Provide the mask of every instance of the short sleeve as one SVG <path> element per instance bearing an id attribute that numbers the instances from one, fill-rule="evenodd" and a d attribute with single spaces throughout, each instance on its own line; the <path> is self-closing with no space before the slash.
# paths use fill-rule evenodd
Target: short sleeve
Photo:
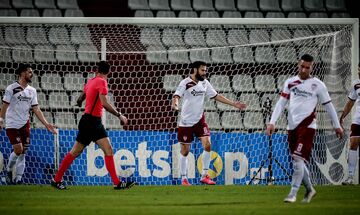
<path id="1" fill-rule="evenodd" d="M 104 80 L 102 80 L 99 84 L 99 93 L 103 95 L 107 95 L 108 93 L 108 89 L 107 82 Z"/>
<path id="2" fill-rule="evenodd" d="M 217 94 L 218 94 L 209 81 L 205 80 L 207 84 L 206 93 L 207 96 L 211 98 L 215 97 Z"/>
<path id="3" fill-rule="evenodd" d="M 34 94 L 33 98 L 31 102 L 31 106 L 35 106 L 38 105 L 37 93 L 36 90 L 34 90 Z"/>
<path id="4" fill-rule="evenodd" d="M 9 104 L 13 95 L 13 92 L 11 88 L 9 87 L 11 86 L 8 86 L 5 91 L 5 93 L 3 97 L 3 102 L 7 103 Z"/>
<path id="5" fill-rule="evenodd" d="M 356 92 L 356 88 L 357 90 L 360 84 L 353 83 L 355 84 L 351 85 L 354 86 L 350 89 L 352 90 L 349 92 L 348 98 L 354 101 L 358 98 L 358 96 Z"/>
<path id="6" fill-rule="evenodd" d="M 327 88 L 324 83 L 321 83 L 320 87 L 318 91 L 318 97 L 319 99 L 321 104 L 324 104 L 329 102 L 330 100 L 331 102 L 331 98 L 328 92 Z"/>
<path id="7" fill-rule="evenodd" d="M 186 87 L 185 80 L 184 80 L 182 81 L 181 81 L 176 90 L 174 94 L 175 95 L 177 95 L 181 97 L 183 96 L 186 89 Z"/>

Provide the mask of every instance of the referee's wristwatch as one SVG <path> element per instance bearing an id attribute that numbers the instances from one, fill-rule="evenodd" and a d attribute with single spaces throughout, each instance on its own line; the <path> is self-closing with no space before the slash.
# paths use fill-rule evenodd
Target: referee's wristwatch
<path id="1" fill-rule="evenodd" d="M 118 112 L 116 116 L 119 118 L 122 114 L 119 112 Z"/>

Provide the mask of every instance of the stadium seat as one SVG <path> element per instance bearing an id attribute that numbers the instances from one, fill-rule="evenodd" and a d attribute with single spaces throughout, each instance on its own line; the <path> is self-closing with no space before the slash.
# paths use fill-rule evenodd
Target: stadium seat
<path id="1" fill-rule="evenodd" d="M 62 17 L 62 13 L 61 10 L 57 9 L 44 9 L 43 12 L 42 16 L 45 17 Z"/>
<path id="2" fill-rule="evenodd" d="M 164 45 L 169 47 L 170 46 L 184 46 L 184 42 L 182 37 L 182 33 L 180 29 L 168 28 L 166 28 L 163 30 L 162 41 Z"/>
<path id="3" fill-rule="evenodd" d="M 251 0 L 237 0 L 237 9 L 240 11 L 259 11 L 258 5 L 257 1 Z"/>
<path id="4" fill-rule="evenodd" d="M 75 50 L 74 46 L 70 45 L 58 45 L 56 46 L 55 55 L 56 59 L 61 62 L 76 62 L 77 60 L 76 54 L 76 50 Z"/>
<path id="5" fill-rule="evenodd" d="M 45 127 L 41 122 L 35 115 L 35 113 L 32 118 L 33 121 L 32 122 L 35 128 L 45 128 Z M 49 123 L 53 124 L 54 122 L 52 113 L 48 111 L 44 111 L 44 110 L 42 111 L 45 118 Z M 39 107 L 43 107 L 42 105 Z"/>
<path id="6" fill-rule="evenodd" d="M 203 61 L 209 63 L 211 63 L 212 62 L 210 56 L 210 50 L 208 48 L 204 47 L 192 47 L 192 49 L 190 49 L 190 52 L 189 57 L 191 62 L 199 61 Z"/>
<path id="7" fill-rule="evenodd" d="M 235 5 L 234 0 L 215 0 L 215 7 L 217 11 L 227 11 L 236 10 L 236 9 Z"/>
<path id="8" fill-rule="evenodd" d="M 38 75 L 34 72 L 33 75 L 32 80 L 30 84 L 30 85 L 36 89 L 38 91 L 40 91 L 40 84 Z"/>
<path id="9" fill-rule="evenodd" d="M 0 49 L 0 62 L 12 62 L 11 51 L 10 49 Z"/>
<path id="10" fill-rule="evenodd" d="M 261 11 L 281 11 L 280 7 L 279 2 L 278 0 L 259 0 L 259 7 Z"/>
<path id="11" fill-rule="evenodd" d="M 231 51 L 232 50 L 228 47 L 220 47 L 222 48 L 215 47 L 217 48 L 213 48 L 211 52 L 211 56 L 212 62 L 217 63 L 233 63 Z"/>
<path id="12" fill-rule="evenodd" d="M 51 63 L 55 61 L 56 61 L 55 56 L 55 51 L 53 47 L 49 45 L 36 45 L 34 48 L 34 58 L 36 62 L 46 62 Z"/>
<path id="13" fill-rule="evenodd" d="M 137 17 L 154 17 L 154 15 L 152 11 L 150 10 L 136 10 L 134 16 Z"/>
<path id="14" fill-rule="evenodd" d="M 73 91 L 77 90 L 78 91 L 82 91 L 84 88 L 85 80 L 82 73 L 76 73 L 72 72 L 64 75 L 64 86 L 65 90 L 69 90 Z"/>
<path id="15" fill-rule="evenodd" d="M 350 14 L 345 12 L 334 12 L 336 13 L 332 13 L 331 18 L 351 18 Z"/>
<path id="16" fill-rule="evenodd" d="M 178 64 L 178 63 L 182 64 L 186 63 L 190 63 L 189 56 L 189 50 L 185 48 L 187 47 L 180 46 L 176 47 L 177 46 L 173 47 L 169 47 L 168 52 L 168 58 L 171 64 L 172 63 Z"/>
<path id="17" fill-rule="evenodd" d="M 73 27 L 70 32 L 70 39 L 72 43 L 77 44 L 92 44 L 91 38 L 91 34 L 89 29 L 86 27 Z"/>
<path id="18" fill-rule="evenodd" d="M 169 3 L 169 1 L 167 0 L 149 0 L 149 6 L 151 10 L 170 10 Z"/>
<path id="19" fill-rule="evenodd" d="M 12 9 L 0 9 L 0 16 L 12 16 L 16 17 L 17 15 L 17 14 L 16 10 Z"/>
<path id="20" fill-rule="evenodd" d="M 140 39 L 141 44 L 145 45 L 146 46 L 155 45 L 153 46 L 161 45 L 161 39 L 160 32 L 158 28 L 143 28 L 142 30 L 141 28 Z"/>
<path id="21" fill-rule="evenodd" d="M 288 14 L 288 18 L 307 18 L 306 14 L 303 12 L 291 12 Z"/>
<path id="22" fill-rule="evenodd" d="M 276 54 L 276 60 L 282 63 L 296 63 L 298 58 L 297 57 L 296 49 L 294 47 L 290 46 L 286 46 L 282 47 L 278 47 Z"/>
<path id="23" fill-rule="evenodd" d="M 27 28 L 26 33 L 26 40 L 30 45 L 45 44 L 49 44 L 48 40 L 47 39 L 45 29 L 40 26 L 38 27 L 31 27 Z"/>
<path id="24" fill-rule="evenodd" d="M 347 11 L 346 4 L 346 0 L 325 0 L 325 6 L 328 12 L 329 11 Z"/>
<path id="25" fill-rule="evenodd" d="M 0 2 L 0 8 L 12 8 L 12 6 L 10 4 L 10 0 L 3 0 L 1 1 Z"/>
<path id="26" fill-rule="evenodd" d="M 198 16 L 196 12 L 194 11 L 180 11 L 178 15 L 179 18 L 198 18 Z"/>
<path id="27" fill-rule="evenodd" d="M 238 11 L 224 11 L 222 18 L 242 18 L 242 16 L 240 12 Z"/>
<path id="28" fill-rule="evenodd" d="M 20 16 L 23 17 L 40 17 L 39 11 L 36 9 L 22 9 L 20 13 Z"/>
<path id="29" fill-rule="evenodd" d="M 260 101 L 258 94 L 254 93 L 241 93 L 240 99 L 238 100 L 244 103 L 248 105 L 247 106 L 246 110 L 259 111 L 261 110 Z"/>
<path id="30" fill-rule="evenodd" d="M 5 36 L 4 38 L 6 43 L 8 43 L 12 45 L 17 44 L 27 44 L 26 39 L 25 41 L 25 36 L 24 29 L 21 27 L 5 27 Z"/>
<path id="31" fill-rule="evenodd" d="M 56 0 L 34 0 L 35 7 L 38 8 L 44 9 L 49 8 L 54 9 L 56 8 L 55 1 Z"/>
<path id="32" fill-rule="evenodd" d="M 253 80 L 251 76 L 249 75 L 235 75 L 233 78 L 232 82 L 233 84 L 233 88 L 235 92 L 254 92 L 255 90 L 253 84 Z"/>
<path id="33" fill-rule="evenodd" d="M 281 3 L 281 7 L 284 12 L 293 11 L 297 11 L 302 12 L 303 10 L 302 6 L 301 5 L 301 1 L 303 0 L 282 0 Z"/>
<path id="34" fill-rule="evenodd" d="M 285 18 L 285 14 L 281 12 L 267 12 L 266 16 L 264 17 L 267 18 Z"/>
<path id="35" fill-rule="evenodd" d="M 64 27 L 51 27 L 48 33 L 48 35 L 50 43 L 51 43 L 55 45 L 64 44 L 70 44 L 70 38 L 67 29 Z"/>
<path id="36" fill-rule="evenodd" d="M 260 112 L 255 112 L 249 111 L 251 112 L 246 112 L 245 111 L 244 120 L 243 124 L 245 129 L 258 130 L 262 130 L 266 127 L 265 126 L 263 119 L 263 114 Z"/>
<path id="37" fill-rule="evenodd" d="M 226 129 L 236 130 L 240 130 L 244 128 L 242 121 L 243 117 L 241 113 L 239 112 L 224 112 L 221 118 L 223 128 Z"/>
<path id="38" fill-rule="evenodd" d="M 33 1 L 31 0 L 12 0 L 12 4 L 14 8 L 19 9 L 30 8 L 34 8 Z"/>
<path id="39" fill-rule="evenodd" d="M 255 63 L 254 54 L 251 47 L 243 47 L 239 46 L 241 47 L 234 47 L 233 50 L 233 58 L 234 62 L 239 63 Z"/>
<path id="40" fill-rule="evenodd" d="M 230 106 L 226 104 L 216 101 L 217 107 L 220 111 L 233 110 L 238 110 L 238 109 L 232 106 Z M 219 93 L 230 100 L 234 100 L 236 101 L 238 100 L 235 94 L 233 93 L 221 93 L 221 92 Z M 216 88 L 215 89 L 216 91 Z"/>
<path id="41" fill-rule="evenodd" d="M 66 92 L 50 92 L 49 95 L 49 104 L 50 108 L 59 108 L 68 107 L 70 106 L 68 94 L 67 96 Z"/>
<path id="42" fill-rule="evenodd" d="M 270 41 L 272 42 L 277 41 L 290 40 L 292 37 L 290 31 L 286 29 L 275 29 L 271 31 L 270 36 Z M 287 45 L 290 45 L 290 42 L 286 42 L 283 44 Z M 281 45 L 283 45 L 282 42 Z"/>
<path id="43" fill-rule="evenodd" d="M 286 80 L 292 76 L 293 75 L 279 75 L 277 78 L 277 89 L 281 92 L 284 88 L 284 84 Z"/>
<path id="44" fill-rule="evenodd" d="M 156 17 L 164 17 L 175 18 L 176 16 L 174 11 L 159 11 L 156 13 Z"/>
<path id="45" fill-rule="evenodd" d="M 204 102 L 204 110 L 209 111 L 216 111 L 217 109 L 215 105 L 215 100 L 213 99 L 208 98 L 210 97 L 205 97 Z"/>
<path id="46" fill-rule="evenodd" d="M 309 14 L 309 18 L 328 18 L 328 17 L 327 13 L 323 12 L 313 12 Z"/>
<path id="47" fill-rule="evenodd" d="M 7 86 L 15 82 L 16 80 L 16 76 L 14 74 L 4 73 L 0 73 L 0 90 L 3 91 L 5 90 Z"/>
<path id="48" fill-rule="evenodd" d="M 150 8 L 147 0 L 128 0 L 128 7 L 132 10 L 149 10 Z"/>
<path id="49" fill-rule="evenodd" d="M 226 41 L 226 35 L 224 31 L 220 29 L 210 29 L 208 30 L 207 30 L 205 34 L 206 34 L 206 42 L 209 47 L 220 46 L 220 47 L 228 45 Z"/>
<path id="50" fill-rule="evenodd" d="M 57 0 L 57 5 L 59 9 L 78 9 L 79 7 L 77 1 L 78 0 Z"/>
<path id="51" fill-rule="evenodd" d="M 248 11 L 246 12 L 245 13 L 244 18 L 264 18 L 264 16 L 262 12 L 256 12 Z"/>
<path id="52" fill-rule="evenodd" d="M 200 14 L 200 18 L 218 18 L 220 17 L 218 12 L 216 11 L 201 11 Z"/>
<path id="53" fill-rule="evenodd" d="M 276 62 L 275 57 L 275 53 L 272 47 L 257 47 L 255 51 L 255 61 L 259 63 L 274 63 Z"/>
<path id="54" fill-rule="evenodd" d="M 185 43 L 190 46 L 201 46 L 205 47 L 206 45 L 203 31 L 199 29 L 186 29 L 185 33 L 184 38 Z"/>
<path id="55" fill-rule="evenodd" d="M 84 17 L 84 14 L 82 10 L 80 9 L 66 9 L 64 13 L 64 17 Z"/>
<path id="56" fill-rule="evenodd" d="M 163 88 L 168 92 L 175 92 L 179 84 L 183 79 L 184 78 L 180 75 L 165 75 L 162 77 L 163 81 L 162 79 L 163 84 Z"/>
<path id="57" fill-rule="evenodd" d="M 45 93 L 44 93 L 40 91 L 37 92 L 38 103 L 41 109 L 45 109 L 49 108 L 49 103 Z"/>
<path id="58" fill-rule="evenodd" d="M 146 58 L 148 62 L 153 63 L 168 63 L 167 52 L 166 50 L 163 46 L 159 45 L 157 46 L 149 46 L 147 49 L 146 54 Z"/>
<path id="59" fill-rule="evenodd" d="M 314 11 L 325 11 L 324 3 L 323 0 L 304 0 L 304 3 L 303 1 L 305 11 L 311 12 Z"/>
<path id="60" fill-rule="evenodd" d="M 248 34 L 246 30 L 232 29 L 230 29 L 228 33 L 227 40 L 228 44 L 232 46 L 235 45 L 241 45 L 248 44 L 249 42 Z"/>
<path id="61" fill-rule="evenodd" d="M 218 130 L 222 128 L 220 124 L 220 118 L 218 113 L 216 112 L 205 112 L 205 119 L 210 129 L 211 130 L 216 129 L 214 130 Z"/>
<path id="62" fill-rule="evenodd" d="M 210 78 L 210 82 L 212 86 L 213 86 L 216 91 L 221 92 L 230 92 L 232 91 L 230 83 L 230 79 L 229 76 L 225 75 L 212 75 Z"/>
<path id="63" fill-rule="evenodd" d="M 171 6 L 172 10 L 179 11 L 183 10 L 184 11 L 188 10 L 191 11 L 192 9 L 191 4 L 191 0 L 171 0 Z"/>
<path id="64" fill-rule="evenodd" d="M 214 10 L 213 3 L 213 1 L 211 0 L 193 0 L 193 9 L 197 11 L 207 11 Z"/>
<path id="65" fill-rule="evenodd" d="M 76 119 L 74 113 L 72 112 L 55 112 L 54 118 L 55 120 L 55 126 L 59 127 L 60 128 L 72 129 L 76 129 L 77 127 Z"/>
<path id="66" fill-rule="evenodd" d="M 268 30 L 261 30 L 257 29 L 255 30 L 251 30 L 249 34 L 249 42 L 252 44 L 259 43 L 270 42 L 270 37 L 267 31 Z"/>
<path id="67" fill-rule="evenodd" d="M 41 85 L 42 89 L 47 90 L 64 90 L 61 78 L 59 74 L 55 73 L 44 73 L 41 77 Z"/>
<path id="68" fill-rule="evenodd" d="M 274 92 L 276 91 L 275 78 L 271 75 L 256 75 L 255 78 L 255 88 L 257 91 L 264 92 Z"/>
<path id="69" fill-rule="evenodd" d="M 12 57 L 15 62 L 19 62 L 20 63 L 25 62 L 29 63 L 34 62 L 34 58 L 33 56 L 32 49 L 30 46 L 26 45 L 15 45 L 17 46 L 13 46 L 12 53 Z"/>

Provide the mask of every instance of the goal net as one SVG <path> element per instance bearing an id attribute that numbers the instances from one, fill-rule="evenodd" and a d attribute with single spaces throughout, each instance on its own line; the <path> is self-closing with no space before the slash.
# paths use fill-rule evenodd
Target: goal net
<path id="1" fill-rule="evenodd" d="M 104 56 L 111 65 L 111 73 L 108 79 L 109 91 L 108 99 L 129 119 L 129 125 L 123 127 L 116 118 L 108 113 L 103 117 L 114 151 L 115 164 L 119 177 L 132 179 L 142 185 L 168 185 L 180 183 L 179 158 L 180 145 L 177 140 L 177 124 L 180 114 L 171 109 L 171 98 L 179 82 L 188 75 L 191 62 L 201 60 L 208 63 L 207 78 L 216 90 L 227 98 L 244 102 L 249 106 L 244 112 L 209 99 L 205 103 L 205 116 L 211 131 L 212 150 L 211 154 L 210 175 L 218 184 L 289 184 L 292 172 L 291 159 L 287 148 L 286 111 L 277 123 L 277 131 L 270 140 L 265 134 L 264 129 L 283 86 L 284 80 L 297 73 L 297 61 L 302 54 L 308 53 L 316 57 L 313 75 L 324 81 L 327 86 L 334 105 L 340 115 L 346 101 L 357 55 L 353 50 L 355 40 L 353 26 L 358 21 L 351 19 L 333 19 L 324 21 L 307 19 L 256 19 L 137 19 L 101 19 L 93 18 L 65 19 L 10 18 L 0 20 L 0 92 L 1 97 L 6 87 L 17 79 L 13 73 L 20 63 L 31 63 L 35 73 L 31 85 L 37 89 L 39 104 L 47 120 L 59 127 L 59 135 L 55 136 L 48 132 L 35 116 L 31 116 L 31 145 L 26 157 L 26 167 L 23 181 L 29 184 L 48 184 L 66 153 L 72 148 L 77 132 L 77 125 L 85 107 L 76 107 L 75 102 L 87 81 L 95 75 L 96 63 Z M 338 141 L 332 128 L 330 118 L 321 105 L 316 109 L 318 127 L 309 164 L 312 179 L 315 184 L 339 184 L 347 174 L 347 149 L 350 121 L 350 116 L 345 124 L 346 134 L 344 140 Z M 92 143 L 74 162 L 63 178 L 69 185 L 108 185 L 111 181 L 104 164 L 104 157 L 100 148 Z M 198 184 L 202 165 L 201 156 L 203 148 L 197 139 L 191 146 L 188 175 L 191 183 Z M 5 167 L 12 148 L 3 130 L 0 134 L 0 167 L 2 179 L 5 175 Z M 106 55 L 101 55 L 102 38 L 106 38 Z"/>

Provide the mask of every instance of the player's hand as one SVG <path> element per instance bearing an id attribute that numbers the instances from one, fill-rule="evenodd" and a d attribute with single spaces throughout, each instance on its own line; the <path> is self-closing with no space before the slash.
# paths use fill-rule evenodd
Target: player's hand
<path id="1" fill-rule="evenodd" d="M 45 125 L 45 126 L 48 130 L 54 134 L 57 134 L 57 130 L 53 125 L 48 123 L 48 124 Z"/>
<path id="2" fill-rule="evenodd" d="M 266 134 L 269 136 L 273 134 L 275 130 L 275 125 L 273 124 L 268 124 L 266 130 Z"/>
<path id="3" fill-rule="evenodd" d="M 172 109 L 178 111 L 179 111 L 178 103 L 174 103 L 173 105 L 172 103 Z"/>
<path id="4" fill-rule="evenodd" d="M 248 106 L 244 103 L 242 103 L 238 101 L 235 101 L 234 103 L 234 107 L 235 107 L 241 110 L 243 110 Z"/>
<path id="5" fill-rule="evenodd" d="M 337 128 L 335 129 L 336 135 L 339 139 L 342 139 L 344 135 L 344 132 L 342 128 L 340 127 L 341 128 Z"/>
<path id="6" fill-rule="evenodd" d="M 119 118 L 122 123 L 123 121 L 123 125 L 127 125 L 128 124 L 128 120 L 127 117 L 123 116 L 125 115 L 120 115 Z"/>

